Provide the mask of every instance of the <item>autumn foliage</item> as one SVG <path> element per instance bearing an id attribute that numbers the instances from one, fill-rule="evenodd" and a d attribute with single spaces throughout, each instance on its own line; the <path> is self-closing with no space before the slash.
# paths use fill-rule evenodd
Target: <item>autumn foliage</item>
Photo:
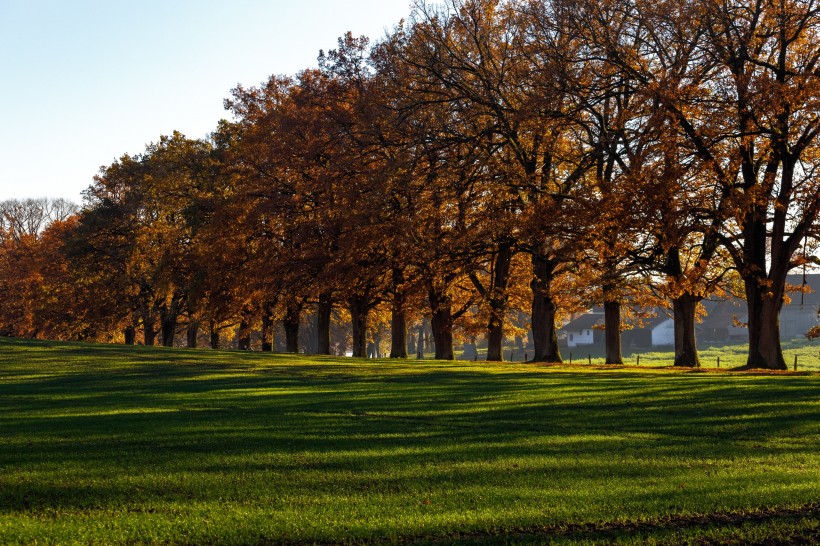
<path id="1" fill-rule="evenodd" d="M 784 368 L 777 319 L 787 293 L 786 276 L 792 269 L 818 263 L 820 196 L 820 7 L 809 1 L 705 2 L 618 0 L 452 0 L 444 5 L 418 2 L 410 17 L 376 43 L 347 34 L 311 68 L 292 76 L 274 76 L 257 87 L 237 87 L 225 104 L 233 119 L 221 122 L 208 139 L 192 140 L 176 132 L 101 170 L 88 190 L 82 211 L 23 230 L 13 227 L 14 212 L 6 213 L 0 244 L 0 330 L 7 335 L 173 344 L 222 346 L 228 341 L 244 349 L 375 354 L 402 357 L 433 347 L 437 358 L 454 358 L 454 342 L 486 338 L 488 359 L 502 360 L 505 339 L 525 335 L 532 340 L 534 361 L 561 361 L 556 330 L 564 317 L 595 304 L 605 307 L 607 362 L 619 363 L 622 322 L 640 306 L 665 305 L 675 318 L 676 365 L 698 366 L 695 326 L 701 300 L 724 295 L 732 283 L 741 286 L 749 309 L 749 367 Z"/>

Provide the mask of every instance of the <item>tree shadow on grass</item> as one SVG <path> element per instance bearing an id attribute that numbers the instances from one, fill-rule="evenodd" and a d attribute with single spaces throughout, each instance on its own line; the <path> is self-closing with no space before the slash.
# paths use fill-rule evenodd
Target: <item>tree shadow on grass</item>
<path id="1" fill-rule="evenodd" d="M 763 504 L 767 488 L 780 487 L 787 493 L 801 473 L 790 475 L 781 468 L 761 466 L 761 457 L 817 460 L 820 412 L 813 378 L 748 378 L 608 372 L 489 372 L 453 366 L 368 368 L 361 365 L 267 364 L 233 366 L 220 361 L 183 365 L 126 361 L 110 368 L 78 369 L 69 375 L 40 375 L 0 384 L 0 469 L 0 511 L 9 514 L 54 510 L 139 509 L 189 501 L 269 504 L 298 490 L 299 499 L 380 498 L 388 508 L 419 496 L 445 497 L 449 511 L 523 503 L 527 506 L 553 503 L 556 514 L 542 517 L 555 525 L 599 519 L 614 499 L 626 505 L 622 517 L 680 512 L 684 503 L 710 510 L 729 491 L 745 488 L 755 495 L 733 499 L 742 508 L 758 495 Z M 515 527 L 534 522 L 524 516 L 504 523 Z M 316 539 L 306 530 L 302 540 Z M 306 515 L 317 508 L 301 506 Z M 695 489 L 676 489 L 694 483 Z M 577 491 L 569 502 L 567 491 Z"/>

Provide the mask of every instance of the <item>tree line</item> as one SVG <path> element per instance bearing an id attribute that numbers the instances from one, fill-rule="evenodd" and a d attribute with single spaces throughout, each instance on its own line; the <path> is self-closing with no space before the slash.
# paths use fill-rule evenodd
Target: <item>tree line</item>
<path id="1" fill-rule="evenodd" d="M 273 76 L 257 88 L 238 86 L 224 103 L 233 120 L 220 122 L 208 139 L 189 139 L 176 131 L 102 169 L 86 192 L 83 209 L 17 236 L 8 222 L 2 224 L 0 331 L 16 335 L 170 344 L 184 331 L 192 348 L 203 331 L 219 347 L 220 332 L 235 328 L 240 348 L 249 349 L 252 329 L 261 332 L 261 349 L 271 350 L 274 324 L 283 324 L 286 351 L 297 352 L 300 323 L 310 314 L 318 354 L 330 354 L 334 327 L 349 321 L 353 356 L 366 356 L 368 339 L 390 333 L 390 357 L 407 357 L 407 326 L 426 321 L 438 359 L 453 359 L 454 338 L 487 337 L 487 360 L 501 360 L 505 335 L 530 330 L 534 361 L 561 362 L 556 329 L 566 314 L 596 304 L 604 306 L 607 363 L 621 363 L 620 333 L 625 323 L 640 319 L 639 306 L 663 302 L 675 318 L 675 365 L 699 366 L 695 334 L 701 301 L 737 290 L 748 306 L 749 367 L 786 369 L 779 338 L 779 312 L 791 289 L 785 278 L 791 270 L 818 263 L 820 196 L 820 9 L 814 0 L 450 0 L 444 4 L 418 1 L 410 15 L 377 43 L 347 33 L 333 50 L 319 55 L 318 66 L 291 76 Z"/>

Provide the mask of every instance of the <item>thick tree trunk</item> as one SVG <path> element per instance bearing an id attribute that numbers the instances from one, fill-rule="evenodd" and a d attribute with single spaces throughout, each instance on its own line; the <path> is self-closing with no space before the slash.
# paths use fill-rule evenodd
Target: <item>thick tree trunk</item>
<path id="1" fill-rule="evenodd" d="M 503 326 L 500 320 L 491 318 L 488 327 L 487 341 L 488 343 L 487 355 L 486 360 L 499 362 L 503 361 Z M 491 309 L 491 315 L 496 311 Z"/>
<path id="2" fill-rule="evenodd" d="M 136 336 L 136 331 L 133 325 L 128 325 L 124 330 L 124 341 L 125 345 L 129 345 L 133 346 L 135 344 Z"/>
<path id="3" fill-rule="evenodd" d="M 237 335 L 237 346 L 239 350 L 250 350 L 251 340 L 251 317 L 252 319 L 251 310 L 246 306 L 242 311 L 239 329 Z"/>
<path id="4" fill-rule="evenodd" d="M 621 304 L 617 301 L 604 301 L 604 307 L 606 364 L 623 364 L 622 350 L 621 345 L 621 333 L 620 329 L 621 323 Z"/>
<path id="5" fill-rule="evenodd" d="M 700 367 L 700 364 L 696 342 L 695 320 L 696 316 L 696 309 L 700 299 L 696 296 L 685 294 L 673 300 L 674 333 L 675 357 L 674 366 L 685 367 Z"/>
<path id="6" fill-rule="evenodd" d="M 173 303 L 170 309 L 163 309 L 160 314 L 161 331 L 163 347 L 173 347 L 175 339 L 178 315 L 178 314 Z"/>
<path id="7" fill-rule="evenodd" d="M 769 247 L 766 219 L 768 215 L 765 205 L 760 204 L 753 210 L 749 211 L 744 219 L 743 230 L 743 263 L 738 265 L 743 277 L 747 302 L 748 318 L 749 352 L 745 368 L 787 369 L 780 342 L 779 317 L 785 290 L 785 283 L 790 255 L 783 255 L 782 245 L 778 244 L 780 251 Z M 750 169 L 747 177 L 751 183 L 755 181 Z M 770 263 L 770 274 L 766 275 L 767 258 Z M 778 241 L 772 240 L 771 246 Z"/>
<path id="8" fill-rule="evenodd" d="M 143 330 L 143 343 L 147 346 L 152 346 L 155 344 L 157 332 L 156 325 L 156 307 L 146 303 L 141 308 L 140 312 Z"/>
<path id="9" fill-rule="evenodd" d="M 390 358 L 408 358 L 407 341 L 407 326 L 405 306 L 406 297 L 403 286 L 404 280 L 403 270 L 394 267 L 393 274 L 394 295 L 391 312 L 391 347 Z"/>
<path id="10" fill-rule="evenodd" d="M 435 358 L 443 360 L 454 360 L 453 339 L 453 323 L 451 303 L 447 297 L 440 294 L 432 289 L 428 289 L 428 295 L 432 313 L 431 322 L 431 326 L 435 347 Z"/>
<path id="11" fill-rule="evenodd" d="M 352 329 L 352 357 L 365 358 L 367 355 L 367 318 L 369 310 L 365 298 L 357 295 L 350 298 L 349 303 L 349 310 L 351 315 Z"/>
<path id="12" fill-rule="evenodd" d="M 504 322 L 507 309 L 508 297 L 507 286 L 508 288 L 510 267 L 513 253 L 511 244 L 501 244 L 496 255 L 494 263 L 492 285 L 488 295 L 488 302 L 490 309 L 490 318 L 488 324 L 488 344 L 487 361 L 503 361 Z"/>
<path id="13" fill-rule="evenodd" d="M 782 282 L 778 283 L 778 279 L 772 280 L 769 286 L 764 279 L 751 278 L 745 280 L 748 315 L 749 350 L 746 367 L 752 369 L 757 368 L 787 370 L 781 347 L 779 317 L 783 299 L 785 275 Z"/>
<path id="14" fill-rule="evenodd" d="M 695 329 L 696 308 L 702 298 L 690 293 L 684 293 L 672 299 L 673 308 L 675 357 L 674 366 L 687 367 L 700 367 L 696 342 Z M 677 284 L 684 280 L 684 272 L 679 249 L 674 246 L 668 249 L 665 271 L 669 278 Z"/>
<path id="15" fill-rule="evenodd" d="M 144 340 L 144 344 L 147 346 L 152 346 L 155 344 L 156 332 L 153 322 L 145 322 L 143 330 Z"/>
<path id="16" fill-rule="evenodd" d="M 215 350 L 220 349 L 220 335 L 219 331 L 216 326 L 213 320 L 209 324 L 209 329 L 210 347 Z"/>
<path id="17" fill-rule="evenodd" d="M 197 341 L 199 330 L 199 322 L 190 318 L 186 331 L 186 347 L 192 349 L 197 347 Z"/>
<path id="18" fill-rule="evenodd" d="M 391 347 L 390 358 L 408 358 L 407 328 L 406 317 L 403 309 L 399 310 L 394 309 L 391 318 Z"/>
<path id="19" fill-rule="evenodd" d="M 551 285 L 555 267 L 554 263 L 533 254 L 532 260 L 533 268 L 533 278 L 530 285 L 533 295 L 531 320 L 534 350 L 532 361 L 539 362 L 562 362 L 558 343 L 556 323 L 557 307 L 551 295 Z"/>
<path id="20" fill-rule="evenodd" d="M 332 299 L 330 293 L 321 293 L 319 297 L 317 312 L 317 354 L 322 355 L 330 355 L 330 332 L 332 309 Z"/>
<path id="21" fill-rule="evenodd" d="M 433 335 L 435 346 L 435 358 L 442 360 L 454 360 L 453 342 L 452 323 L 449 305 L 445 308 L 441 308 L 433 313 L 431 322 Z"/>
<path id="22" fill-rule="evenodd" d="M 301 310 L 301 305 L 297 304 L 288 304 L 283 322 L 286 341 L 286 353 L 299 353 L 298 339 Z"/>

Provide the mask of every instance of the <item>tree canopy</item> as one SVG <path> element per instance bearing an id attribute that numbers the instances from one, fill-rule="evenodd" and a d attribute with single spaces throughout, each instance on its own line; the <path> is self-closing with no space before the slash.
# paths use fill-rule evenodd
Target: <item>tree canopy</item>
<path id="1" fill-rule="evenodd" d="M 620 334 L 624 319 L 641 306 L 665 305 L 674 317 L 676 365 L 698 366 L 695 326 L 701 300 L 740 290 L 748 305 L 749 367 L 785 369 L 778 324 L 790 270 L 820 265 L 820 7 L 812 0 L 708 1 L 667 0 L 449 0 L 443 3 L 417 2 L 410 16 L 377 42 L 347 34 L 311 68 L 290 76 L 274 76 L 257 87 L 238 86 L 224 104 L 232 116 L 205 139 L 189 139 L 176 131 L 102 169 L 89 188 L 81 211 L 57 200 L 0 203 L 0 331 L 12 335 L 173 344 L 182 330 L 191 348 L 202 334 L 216 348 L 234 331 L 239 348 L 251 348 L 255 331 L 263 350 L 276 348 L 276 328 L 283 328 L 285 351 L 379 353 L 389 333 L 391 357 L 404 357 L 433 342 L 436 358 L 454 358 L 454 339 L 487 338 L 489 360 L 503 360 L 504 339 L 529 331 L 535 361 L 561 361 L 556 330 L 567 315 L 596 304 L 604 306 L 607 362 L 621 363 Z"/>

